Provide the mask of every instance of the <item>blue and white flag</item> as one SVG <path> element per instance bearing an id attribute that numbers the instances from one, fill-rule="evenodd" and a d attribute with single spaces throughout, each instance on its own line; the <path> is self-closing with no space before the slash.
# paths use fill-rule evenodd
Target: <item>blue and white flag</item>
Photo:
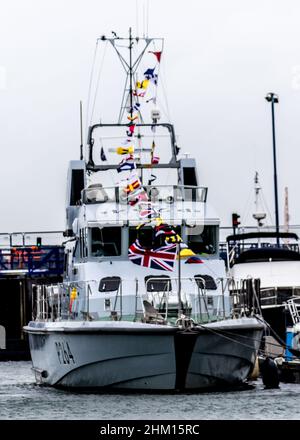
<path id="1" fill-rule="evenodd" d="M 144 73 L 144 75 L 147 80 L 149 80 L 156 85 L 157 85 L 158 79 L 158 75 L 155 73 L 154 72 L 155 68 L 151 69 L 152 68 L 148 68 Z"/>
<path id="2" fill-rule="evenodd" d="M 135 169 L 136 169 L 136 163 L 134 162 L 122 162 L 117 169 L 118 174 L 119 173 L 123 171 L 131 171 Z"/>
<path id="3" fill-rule="evenodd" d="M 155 69 L 156 68 L 149 68 L 144 72 L 144 76 L 147 77 L 145 78 L 149 80 L 155 77 L 156 74 L 154 73 Z"/>

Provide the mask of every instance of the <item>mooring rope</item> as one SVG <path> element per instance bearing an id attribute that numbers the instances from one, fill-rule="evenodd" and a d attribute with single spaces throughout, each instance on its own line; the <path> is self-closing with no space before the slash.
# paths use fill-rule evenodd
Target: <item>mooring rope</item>
<path id="1" fill-rule="evenodd" d="M 253 337 L 242 335 L 237 335 L 233 333 L 226 330 L 218 330 L 207 327 L 205 325 L 197 324 L 197 326 L 216 334 L 219 336 L 241 345 L 242 345 L 248 348 L 253 348 L 252 346 L 243 343 L 226 335 L 238 336 L 240 338 L 261 342 L 261 340 Z M 277 347 L 282 347 L 290 351 L 296 357 L 300 357 L 300 350 L 293 349 L 292 347 L 287 346 L 283 340 L 280 337 L 264 319 L 256 315 L 255 318 L 264 323 L 274 334 L 278 340 L 278 344 L 273 344 L 275 343 L 268 342 L 268 344 Z M 264 349 L 259 348 L 258 351 L 266 356 L 271 358 L 275 358 L 278 356 L 272 356 Z"/>

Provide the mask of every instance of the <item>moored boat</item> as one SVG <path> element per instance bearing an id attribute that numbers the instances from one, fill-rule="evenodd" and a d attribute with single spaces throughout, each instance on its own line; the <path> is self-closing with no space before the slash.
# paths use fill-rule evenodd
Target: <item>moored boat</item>
<path id="1" fill-rule="evenodd" d="M 139 390 L 187 390 L 239 385 L 244 382 L 254 365 L 264 329 L 262 322 L 256 318 L 254 307 L 246 315 L 244 306 L 234 313 L 232 299 L 229 293 L 224 261 L 219 257 L 218 242 L 219 219 L 207 201 L 207 188 L 199 187 L 195 158 L 180 156 L 173 125 L 168 122 L 160 122 L 161 114 L 157 107 L 157 93 L 158 75 L 162 52 L 162 40 L 133 38 L 130 31 L 129 38 L 99 38 L 100 42 L 111 43 L 127 72 L 125 89 L 118 122 L 110 124 L 96 122 L 89 127 L 86 160 L 81 153 L 80 160 L 70 162 L 67 185 L 68 192 L 64 282 L 53 286 L 36 286 L 34 299 L 34 319 L 23 329 L 28 333 L 34 372 L 38 383 L 69 388 L 105 388 Z M 146 54 L 153 57 L 142 74 L 138 72 L 141 56 Z M 153 103 L 148 124 L 142 116 L 142 106 Z M 122 47 L 129 51 L 129 60 L 120 52 Z M 133 48 L 141 50 L 134 60 Z M 127 113 L 127 123 L 121 120 Z M 116 158 L 122 156 L 121 162 Z"/>
<path id="2" fill-rule="evenodd" d="M 286 302 L 294 298 L 300 298 L 300 262 L 299 239 L 298 234 L 288 231 L 280 232 L 264 226 L 262 221 L 267 217 L 261 206 L 261 190 L 257 172 L 255 178 L 255 201 L 256 209 L 253 216 L 257 223 L 257 230 L 245 231 L 241 228 L 226 238 L 226 247 L 228 275 L 236 279 L 250 277 L 260 280 L 260 299 L 262 316 L 281 339 L 285 340 L 286 327 L 293 324 Z"/>

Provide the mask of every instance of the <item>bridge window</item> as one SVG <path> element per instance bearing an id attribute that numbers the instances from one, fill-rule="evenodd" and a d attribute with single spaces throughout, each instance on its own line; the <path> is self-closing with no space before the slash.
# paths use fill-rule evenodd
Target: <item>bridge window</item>
<path id="1" fill-rule="evenodd" d="M 187 236 L 188 240 L 188 246 L 191 250 L 197 254 L 213 254 L 217 252 L 216 245 L 217 240 L 216 235 L 216 226 L 205 226 L 200 234 L 190 235 Z"/>
<path id="2" fill-rule="evenodd" d="M 91 240 L 91 256 L 95 257 L 108 256 L 117 256 L 121 254 L 121 227 L 105 227 L 101 228 L 96 227 L 90 228 Z"/>
<path id="3" fill-rule="evenodd" d="M 93 184 L 84 190 L 83 195 L 83 199 L 84 203 L 88 204 L 101 203 L 105 203 L 109 199 L 107 194 L 105 190 L 102 186 L 102 184 Z"/>
<path id="4" fill-rule="evenodd" d="M 150 275 L 145 277 L 146 290 L 149 292 L 159 292 L 166 291 L 164 292 L 170 291 L 172 290 L 172 286 L 171 281 L 169 276 L 165 275 L 157 276 Z"/>
<path id="5" fill-rule="evenodd" d="M 102 292 L 108 292 L 117 291 L 119 288 L 121 282 L 121 278 L 117 276 L 114 276 L 110 277 L 105 277 L 100 280 L 99 287 L 99 291 Z"/>
<path id="6" fill-rule="evenodd" d="M 163 234 L 155 238 L 155 233 L 154 229 L 150 226 L 145 226 L 139 229 L 135 227 L 129 227 L 129 246 L 138 238 L 141 245 L 146 248 L 155 248 L 160 247 L 165 245 L 165 238 Z M 181 236 L 181 226 L 170 226 L 174 231 Z"/>
<path id="7" fill-rule="evenodd" d="M 129 227 L 129 245 L 130 245 L 135 242 L 136 238 L 138 238 L 141 245 L 142 246 L 146 248 L 152 248 L 153 246 L 153 236 L 154 236 L 153 232 L 153 228 L 151 226 L 148 226 L 144 227 L 140 227 L 142 228 L 138 229 L 135 227 Z"/>

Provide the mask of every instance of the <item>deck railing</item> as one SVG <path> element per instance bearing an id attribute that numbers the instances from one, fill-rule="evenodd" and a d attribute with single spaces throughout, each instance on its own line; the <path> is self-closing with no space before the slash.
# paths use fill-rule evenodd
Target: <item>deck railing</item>
<path id="1" fill-rule="evenodd" d="M 261 288 L 261 306 L 263 307 L 267 306 L 282 305 L 292 297 L 300 299 L 300 286 L 295 286 L 291 287 L 287 287 Z"/>
<path id="2" fill-rule="evenodd" d="M 220 243 L 219 248 L 220 252 L 223 257 L 227 255 L 228 265 L 231 267 L 242 253 L 248 250 L 259 249 L 264 249 L 266 250 L 274 248 L 279 248 L 285 250 L 289 250 L 294 252 L 299 253 L 299 245 L 296 243 L 278 243 L 280 244 L 275 243 L 261 242 L 251 243 L 238 242 L 228 245 L 224 243 Z"/>
<path id="3" fill-rule="evenodd" d="M 54 284 L 56 285 L 34 285 L 32 299 L 33 320 L 42 321 L 79 320 L 120 320 L 139 321 L 157 323 L 174 323 L 183 315 L 197 323 L 203 323 L 212 322 L 229 318 L 233 316 L 238 317 L 256 312 L 254 293 L 256 288 L 252 286 L 252 297 L 250 293 L 250 280 L 235 282 L 228 278 L 221 278 L 216 280 L 218 286 L 216 291 L 207 290 L 205 286 L 205 279 L 200 283 L 191 278 L 182 278 L 180 296 L 178 290 L 178 279 L 174 277 L 166 280 L 166 278 L 149 277 L 141 286 L 138 279 L 122 280 L 116 290 L 106 292 L 101 296 L 95 294 L 98 287 L 98 281 L 94 280 Z M 155 281 L 165 283 L 163 287 L 149 289 L 149 285 Z M 134 292 L 129 294 L 125 292 Z"/>
<path id="4" fill-rule="evenodd" d="M 40 274 L 62 275 L 64 266 L 64 251 L 62 246 L 43 246 L 41 247 L 33 246 L 23 247 L 0 248 L 0 274 L 5 275 L 9 272 L 15 273 L 19 272 L 26 273 L 29 275 Z"/>
<path id="5" fill-rule="evenodd" d="M 50 246 L 61 246 L 65 239 L 63 231 L 21 231 L 23 232 L 0 233 L 0 248 L 7 249 L 15 247 L 28 247 L 35 246 L 39 240 L 43 245 Z"/>
<path id="6" fill-rule="evenodd" d="M 102 187 L 101 185 L 93 185 L 93 186 L 86 188 L 82 191 L 82 199 L 84 204 L 94 204 L 110 202 L 125 203 L 129 195 L 133 195 L 139 192 L 142 188 L 148 194 L 149 201 L 156 202 L 160 201 L 170 203 L 181 201 L 188 201 L 201 202 L 205 203 L 207 199 L 207 187 L 194 186 L 188 185 L 143 185 L 135 189 L 131 188 L 115 186 Z"/>

